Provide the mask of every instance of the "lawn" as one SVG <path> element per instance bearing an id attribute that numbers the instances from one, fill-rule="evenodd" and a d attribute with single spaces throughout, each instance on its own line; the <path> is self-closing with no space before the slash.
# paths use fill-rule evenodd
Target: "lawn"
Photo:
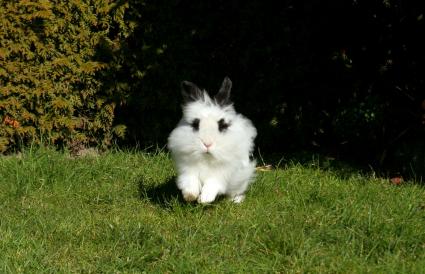
<path id="1" fill-rule="evenodd" d="M 423 273 L 425 266 L 425 192 L 423 187 L 412 182 L 394 185 L 387 180 L 356 172 L 322 167 L 315 161 L 303 165 L 288 161 L 281 161 L 279 167 L 269 171 L 259 172 L 243 203 L 238 205 L 222 199 L 209 206 L 183 203 L 173 183 L 175 173 L 169 156 L 166 152 L 150 153 L 114 151 L 97 156 L 73 158 L 65 154 L 46 149 L 35 149 L 13 156 L 0 156 L 0 273 L 69 273 L 73 272 L 96 273 L 358 273 Z"/>

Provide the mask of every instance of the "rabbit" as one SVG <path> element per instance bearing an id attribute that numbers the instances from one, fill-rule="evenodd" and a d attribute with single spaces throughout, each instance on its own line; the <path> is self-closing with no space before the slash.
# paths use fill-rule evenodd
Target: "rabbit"
<path id="1" fill-rule="evenodd" d="M 181 190 L 184 200 L 189 202 L 196 201 L 203 204 L 212 203 L 219 195 L 225 195 L 237 204 L 245 199 L 245 192 L 254 178 L 256 162 L 251 158 L 254 146 L 254 140 L 258 132 L 252 122 L 240 114 L 236 112 L 230 99 L 232 81 L 226 76 L 217 94 L 212 99 L 205 90 L 201 90 L 196 84 L 188 81 L 182 81 L 181 87 L 184 103 L 182 108 L 183 116 L 177 126 L 170 134 L 168 140 L 168 146 L 177 170 L 177 187 Z"/>

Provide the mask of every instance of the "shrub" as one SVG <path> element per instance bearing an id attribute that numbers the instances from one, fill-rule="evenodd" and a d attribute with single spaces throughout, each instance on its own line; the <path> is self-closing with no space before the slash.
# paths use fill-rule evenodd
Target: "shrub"
<path id="1" fill-rule="evenodd" d="M 111 69 L 111 65 L 100 60 L 97 51 L 100 45 L 113 45 L 113 40 L 125 34 L 129 27 L 124 24 L 123 19 L 125 5 L 118 6 L 107 0 L 92 1 L 88 0 L 55 1 L 43 0 L 22 0 L 18 1 L 0 1 L 0 112 L 1 116 L 0 133 L 0 151 L 4 151 L 14 146 L 30 142 L 68 145 L 83 144 L 109 145 L 114 134 L 123 135 L 122 127 L 113 127 L 114 111 L 116 104 L 111 95 L 111 90 L 103 86 L 101 79 L 106 72 Z"/>

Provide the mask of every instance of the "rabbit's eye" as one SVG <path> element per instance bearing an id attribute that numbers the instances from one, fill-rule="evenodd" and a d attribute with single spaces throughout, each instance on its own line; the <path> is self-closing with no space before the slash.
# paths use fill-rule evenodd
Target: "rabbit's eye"
<path id="1" fill-rule="evenodd" d="M 193 120 L 191 124 L 190 124 L 194 131 L 198 131 L 199 129 L 199 127 L 200 119 L 197 118 Z"/>
<path id="2" fill-rule="evenodd" d="M 229 123 L 226 123 L 224 119 L 220 119 L 218 122 L 218 128 L 220 132 L 222 132 L 226 130 L 227 130 L 230 125 Z"/>

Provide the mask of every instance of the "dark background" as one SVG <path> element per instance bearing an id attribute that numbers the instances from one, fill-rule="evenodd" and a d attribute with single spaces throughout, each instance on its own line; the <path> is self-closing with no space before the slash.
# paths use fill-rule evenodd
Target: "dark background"
<path id="1" fill-rule="evenodd" d="M 425 161 L 425 106 L 424 1 L 349 1 L 345 0 L 333 1 L 237 1 L 233 0 L 219 1 L 158 0 L 148 4 L 142 1 L 130 1 L 126 19 L 138 23 L 137 28 L 120 47 L 120 52 L 105 58 L 114 59 L 119 68 L 105 80 L 110 82 L 120 103 L 116 115 L 116 124 L 127 124 L 127 137 L 119 145 L 136 147 L 164 146 L 169 133 L 180 118 L 180 82 L 187 79 L 215 93 L 226 75 L 233 80 L 233 98 L 237 111 L 252 119 L 258 130 L 257 148 L 262 152 L 283 154 L 304 151 L 315 152 L 377 170 L 388 175 L 412 176 L 420 180 L 424 177 Z"/>

